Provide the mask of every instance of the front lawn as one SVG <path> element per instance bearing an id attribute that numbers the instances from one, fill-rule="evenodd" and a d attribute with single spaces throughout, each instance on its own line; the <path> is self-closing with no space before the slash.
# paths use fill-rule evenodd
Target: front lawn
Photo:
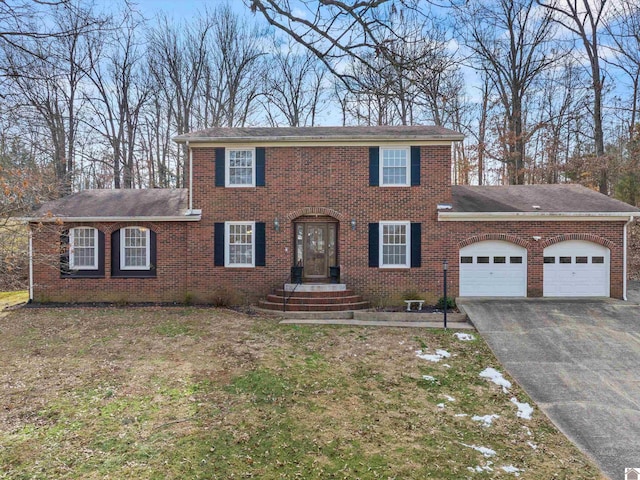
<path id="1" fill-rule="evenodd" d="M 364 479 L 559 478 L 602 478 L 595 467 L 534 407 L 530 420 L 525 404 L 532 403 L 518 386 L 500 386 L 500 376 L 486 375 L 489 367 L 504 373 L 486 345 L 475 333 L 473 340 L 444 330 L 278 325 L 275 320 L 221 309 L 179 308 L 43 309 L 23 308 L 0 319 L 0 351 L 3 367 L 0 373 L 0 478 L 34 479 L 221 479 L 244 478 L 277 479 Z"/>

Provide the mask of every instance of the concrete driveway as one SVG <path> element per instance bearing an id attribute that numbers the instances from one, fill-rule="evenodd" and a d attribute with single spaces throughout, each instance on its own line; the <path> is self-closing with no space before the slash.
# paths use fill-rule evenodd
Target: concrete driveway
<path id="1" fill-rule="evenodd" d="M 640 295 L 633 293 L 630 302 L 611 300 L 580 300 L 523 299 L 515 300 L 461 299 L 459 303 L 509 373 L 568 438 L 595 460 L 605 474 L 615 480 L 624 478 L 624 467 L 640 467 L 640 304 Z"/>

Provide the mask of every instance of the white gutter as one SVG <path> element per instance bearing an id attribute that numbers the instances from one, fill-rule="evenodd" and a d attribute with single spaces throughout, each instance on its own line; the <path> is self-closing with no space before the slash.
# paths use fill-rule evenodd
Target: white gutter
<path id="1" fill-rule="evenodd" d="M 634 219 L 634 215 L 630 215 L 628 221 L 624 224 L 623 233 L 623 300 L 627 302 L 627 260 L 628 262 L 627 255 L 627 245 L 628 243 L 627 238 L 628 226 L 632 223 Z"/>
<path id="2" fill-rule="evenodd" d="M 29 302 L 33 302 L 33 242 L 33 233 L 31 228 L 29 225 L 29 243 L 28 247 L 29 267 Z"/>
<path id="3" fill-rule="evenodd" d="M 44 217 L 23 217 L 18 220 L 29 222 L 50 223 L 62 221 L 67 223 L 74 222 L 162 222 L 178 222 L 201 221 L 201 210 L 194 210 L 189 214 L 178 216 L 149 216 L 97 217 L 58 217 L 54 216 Z"/>
<path id="4" fill-rule="evenodd" d="M 520 212 L 452 212 L 438 211 L 438 221 L 533 221 L 617 221 L 626 220 L 630 215 L 635 216 L 629 212 Z"/>

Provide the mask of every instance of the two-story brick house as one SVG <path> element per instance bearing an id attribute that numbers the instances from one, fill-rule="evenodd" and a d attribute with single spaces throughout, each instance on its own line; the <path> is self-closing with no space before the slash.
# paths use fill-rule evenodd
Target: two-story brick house
<path id="1" fill-rule="evenodd" d="M 33 298 L 37 301 L 219 301 L 221 296 L 232 296 L 234 302 L 255 302 L 287 283 L 303 282 L 299 289 L 334 282 L 378 304 L 411 291 L 436 297 L 441 295 L 443 260 L 449 263 L 449 292 L 469 296 L 624 296 L 626 281 L 626 226 L 639 210 L 582 187 L 570 185 L 495 187 L 451 186 L 451 145 L 463 136 L 442 127 L 394 127 L 216 128 L 179 136 L 174 140 L 188 146 L 188 189 L 173 190 L 119 191 L 86 191 L 43 205 L 32 218 L 33 242 Z M 62 245 L 62 261 L 37 261 L 58 256 Z M 355 300 L 344 308 L 363 306 Z"/>

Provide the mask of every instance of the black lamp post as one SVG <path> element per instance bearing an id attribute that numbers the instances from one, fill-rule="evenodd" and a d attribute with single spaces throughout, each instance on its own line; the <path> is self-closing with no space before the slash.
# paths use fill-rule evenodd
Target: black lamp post
<path id="1" fill-rule="evenodd" d="M 447 326 L 447 306 L 448 302 L 447 295 L 447 277 L 448 263 L 447 259 L 443 259 L 443 278 L 444 300 L 444 327 L 446 330 Z"/>

